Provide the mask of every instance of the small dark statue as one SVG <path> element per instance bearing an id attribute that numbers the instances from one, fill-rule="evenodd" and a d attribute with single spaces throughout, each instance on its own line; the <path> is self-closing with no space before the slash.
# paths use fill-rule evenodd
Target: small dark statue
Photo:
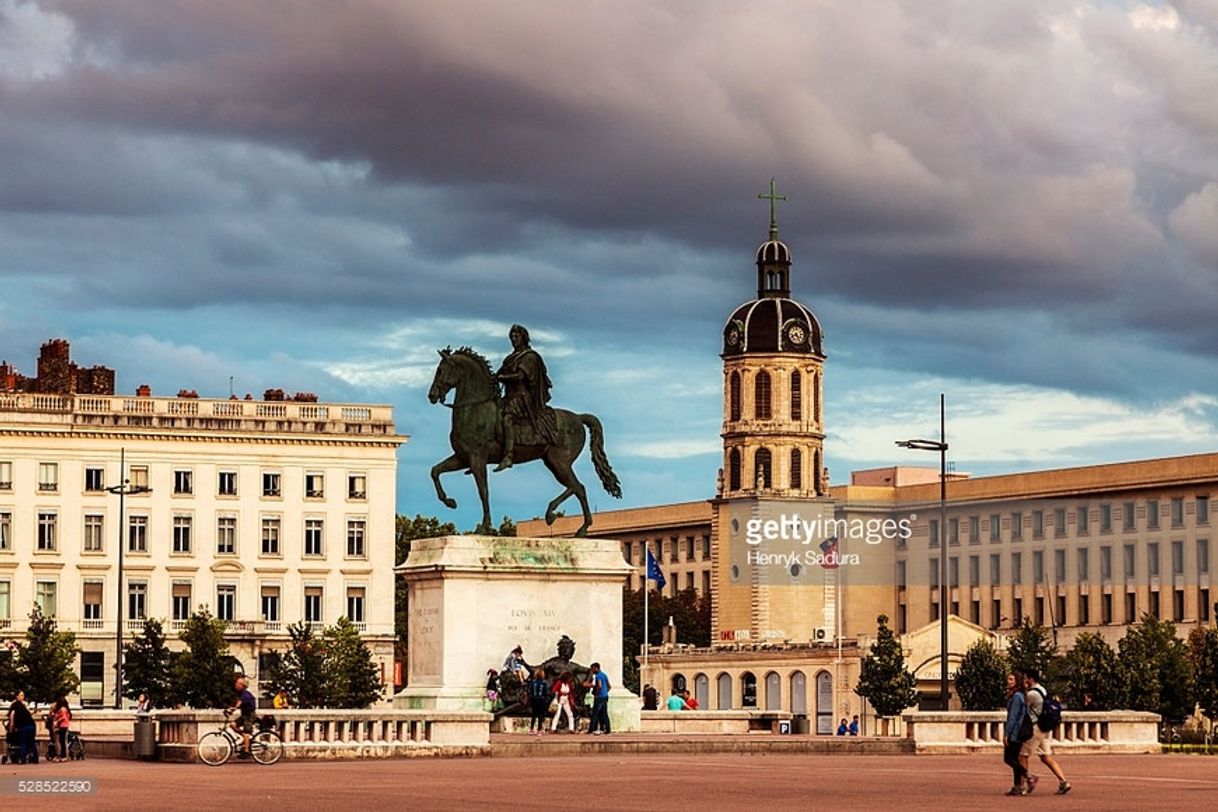
<path id="1" fill-rule="evenodd" d="M 523 664 L 531 676 L 540 667 L 548 684 L 552 685 L 564 672 L 570 672 L 573 678 L 574 692 L 573 698 L 575 715 L 579 717 L 588 715 L 588 710 L 585 706 L 586 689 L 583 683 L 589 679 L 589 668 L 573 661 L 576 643 L 564 634 L 557 643 L 557 656 L 548 659 L 539 665 Z M 502 707 L 495 712 L 495 716 L 530 716 L 530 708 L 525 682 L 518 673 L 505 670 L 498 673 L 498 694 Z"/>
<path id="2" fill-rule="evenodd" d="M 517 463 L 540 459 L 565 490 L 549 503 L 544 518 L 552 525 L 558 507 L 573 494 L 579 499 L 584 521 L 574 535 L 585 536 L 592 520 L 585 487 L 573 472 L 573 463 L 583 450 L 587 429 L 594 468 L 605 490 L 616 499 L 621 497 L 620 483 L 605 454 L 601 422 L 592 414 L 578 414 L 548 406 L 551 384 L 542 358 L 530 345 L 527 329 L 514 324 L 509 335 L 513 348 L 498 372 L 492 372 L 489 361 L 469 347 L 439 349 L 441 359 L 428 394 L 431 403 L 443 403 L 449 392 L 455 390 L 450 441 L 454 453 L 431 468 L 431 474 L 439 500 L 451 509 L 457 502 L 446 494 L 440 482 L 440 474 L 463 470 L 474 476 L 484 515 L 476 532 L 489 533 L 492 529 L 487 483 L 486 465 L 497 463 L 495 471 L 505 470 Z"/>

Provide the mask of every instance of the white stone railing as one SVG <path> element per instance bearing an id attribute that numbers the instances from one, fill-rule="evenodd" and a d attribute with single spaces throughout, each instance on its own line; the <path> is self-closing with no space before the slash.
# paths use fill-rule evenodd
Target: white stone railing
<path id="1" fill-rule="evenodd" d="M 1130 711 L 1081 712 L 1065 710 L 1060 727 L 1051 736 L 1054 747 L 1076 752 L 1143 753 L 1159 752 L 1158 732 L 1159 714 Z M 1006 714 L 1001 711 L 954 711 L 950 712 L 917 712 L 903 714 L 907 738 L 914 740 L 916 752 L 945 753 L 975 752 L 1001 749 Z"/>
<path id="2" fill-rule="evenodd" d="M 641 712 L 641 730 L 645 733 L 710 734 L 745 734 L 751 731 L 766 730 L 777 732 L 777 721 L 792 719 L 792 713 L 785 711 L 742 710 L 679 711 L 658 710 Z"/>
<path id="3" fill-rule="evenodd" d="M 259 711 L 274 720 L 284 742 L 285 758 L 331 760 L 449 755 L 486 755 L 489 751 L 489 734 L 492 714 L 478 712 L 385 709 L 363 710 L 303 710 Z M 226 723 L 221 711 L 161 711 L 153 714 L 158 724 L 158 757 L 171 761 L 195 761 L 198 737 Z"/>

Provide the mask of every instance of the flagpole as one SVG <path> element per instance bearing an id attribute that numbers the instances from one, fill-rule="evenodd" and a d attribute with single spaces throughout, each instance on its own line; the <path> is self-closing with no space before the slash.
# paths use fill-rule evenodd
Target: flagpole
<path id="1" fill-rule="evenodd" d="M 643 665 L 645 670 L 648 666 L 649 632 L 649 599 L 650 585 L 649 574 L 646 570 L 650 567 L 645 566 L 644 581 L 643 585 L 644 593 L 644 616 Z M 649 550 L 647 555 L 650 556 Z"/>

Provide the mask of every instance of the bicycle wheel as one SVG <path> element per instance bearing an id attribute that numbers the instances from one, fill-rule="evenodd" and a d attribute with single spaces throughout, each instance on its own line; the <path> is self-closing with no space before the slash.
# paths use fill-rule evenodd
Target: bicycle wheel
<path id="1" fill-rule="evenodd" d="M 272 765 L 281 759 L 284 751 L 283 743 L 278 734 L 273 731 L 263 731 L 254 735 L 251 741 L 251 754 L 254 760 L 263 765 Z"/>
<path id="2" fill-rule="evenodd" d="M 218 766 L 223 764 L 232 756 L 233 748 L 231 740 L 221 731 L 212 731 L 201 737 L 197 744 L 197 753 L 200 761 L 210 766 Z"/>

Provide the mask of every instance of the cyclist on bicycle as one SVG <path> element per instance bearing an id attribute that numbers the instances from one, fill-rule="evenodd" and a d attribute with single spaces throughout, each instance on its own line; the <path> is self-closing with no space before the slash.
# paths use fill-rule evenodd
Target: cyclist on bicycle
<path id="1" fill-rule="evenodd" d="M 238 754 L 238 758 L 249 758 L 251 754 L 250 749 L 251 736 L 256 722 L 256 700 L 253 694 L 248 691 L 248 680 L 245 675 L 241 675 L 236 678 L 235 687 L 237 698 L 227 712 L 240 709 L 240 716 L 232 722 L 233 729 L 242 735 L 242 745 Z"/>

